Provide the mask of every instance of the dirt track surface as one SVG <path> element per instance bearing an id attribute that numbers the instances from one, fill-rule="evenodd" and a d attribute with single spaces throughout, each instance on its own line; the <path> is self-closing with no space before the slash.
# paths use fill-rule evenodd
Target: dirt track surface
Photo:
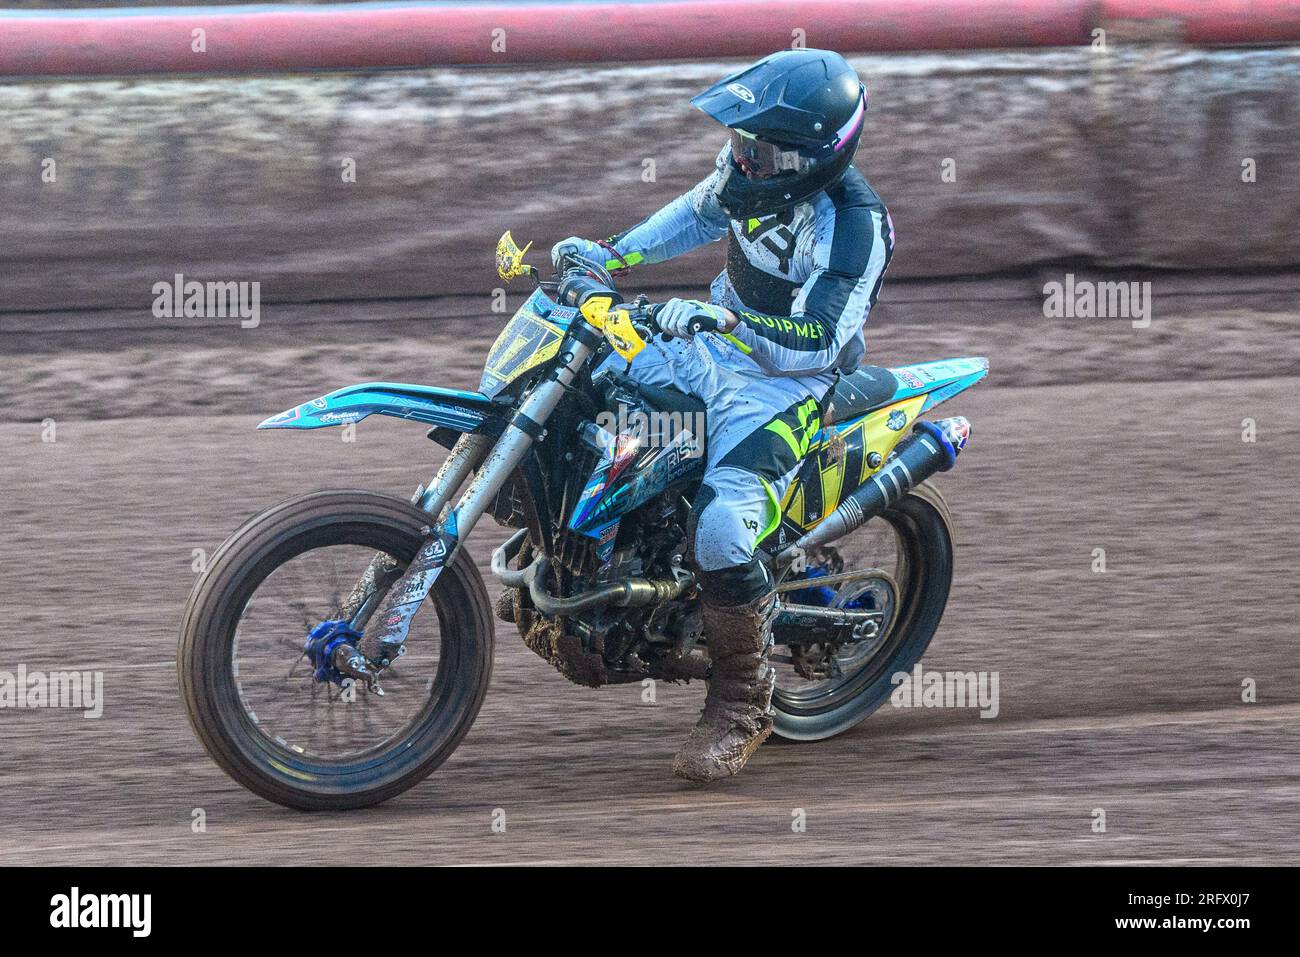
<path id="1" fill-rule="evenodd" d="M 742 776 L 704 791 L 673 780 L 667 769 L 702 700 L 703 686 L 659 686 L 656 705 L 642 704 L 639 685 L 589 691 L 566 683 L 499 624 L 492 689 L 474 729 L 453 757 L 426 782 L 384 807 L 345 815 L 302 815 L 267 804 L 227 780 L 194 740 L 180 707 L 172 658 L 195 547 L 211 551 L 251 512 L 312 487 L 364 486 L 404 495 L 434 468 L 438 451 L 413 424 L 367 420 L 349 445 L 334 430 L 305 435 L 252 433 L 258 417 L 347 382 L 382 376 L 382 362 L 355 347 L 302 371 L 289 344 L 252 352 L 217 342 L 167 352 L 106 338 L 99 352 L 15 355 L 3 361 L 9 413 L 0 430 L 0 482 L 6 504 L 0 559 L 6 639 L 0 669 L 104 669 L 106 706 L 99 721 L 74 712 L 1 710 L 0 860 L 10 863 L 887 863 L 1300 863 L 1300 663 L 1296 651 L 1300 431 L 1294 303 L 1227 310 L 1189 300 L 1163 310 L 1148 331 L 1120 323 L 1050 323 L 1014 301 L 951 308 L 947 319 L 910 322 L 900 306 L 872 337 L 873 359 L 887 363 L 972 353 L 991 357 L 993 377 L 948 407 L 973 419 L 976 433 L 957 470 L 939 479 L 958 520 L 957 583 L 925 666 L 1000 673 L 1001 714 L 986 721 L 972 711 L 884 709 L 853 731 L 818 745 L 765 745 Z M 390 377 L 470 383 L 486 342 L 453 325 L 428 327 L 420 347 L 409 326 L 377 324 L 324 333 L 355 343 L 373 337 L 406 357 Z M 470 541 L 481 565 L 503 535 L 488 523 Z M 138 405 L 110 384 L 139 364 Z M 123 406 L 86 401 L 84 390 L 107 389 Z M 57 442 L 41 443 L 42 417 L 57 419 Z M 193 809 L 205 809 L 207 833 L 191 833 Z M 1257 683 L 1258 703 L 1241 703 L 1243 680 Z M 1242 419 L 1256 421 L 1257 442 L 1242 442 Z M 807 812 L 807 833 L 791 833 L 796 808 Z M 506 812 L 506 834 L 490 829 L 495 808 Z M 1095 808 L 1106 810 L 1106 833 L 1091 830 Z M 1092 571 L 1096 548 L 1106 549 L 1106 573 Z M 209 415 L 186 399 L 214 395 Z M 24 396 L 19 373 L 46 391 Z"/>

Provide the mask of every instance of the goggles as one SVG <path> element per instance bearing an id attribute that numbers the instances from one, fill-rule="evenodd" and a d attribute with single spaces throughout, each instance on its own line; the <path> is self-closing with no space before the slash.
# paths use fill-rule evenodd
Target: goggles
<path id="1" fill-rule="evenodd" d="M 807 161 L 796 149 L 787 149 L 772 143 L 761 140 L 743 130 L 731 129 L 730 144 L 732 157 L 738 168 L 749 178 L 766 178 L 789 172 L 798 172 L 806 166 Z"/>

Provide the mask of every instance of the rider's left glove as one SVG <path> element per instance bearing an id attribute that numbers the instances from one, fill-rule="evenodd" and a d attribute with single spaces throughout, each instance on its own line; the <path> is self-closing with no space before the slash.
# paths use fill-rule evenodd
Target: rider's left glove
<path id="1" fill-rule="evenodd" d="M 674 298 L 665 303 L 658 313 L 657 320 L 662 331 L 670 336 L 686 339 L 692 336 L 692 321 L 703 316 L 714 319 L 719 329 L 726 329 L 730 318 L 729 313 L 721 307 L 698 300 Z"/>

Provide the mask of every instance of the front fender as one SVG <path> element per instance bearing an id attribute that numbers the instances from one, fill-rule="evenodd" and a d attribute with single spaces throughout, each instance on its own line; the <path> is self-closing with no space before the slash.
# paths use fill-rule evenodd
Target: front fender
<path id="1" fill-rule="evenodd" d="M 257 429 L 312 429 L 358 422 L 372 414 L 386 415 L 466 432 L 475 432 L 500 410 L 484 393 L 400 383 L 370 382 L 343 388 L 284 411 L 261 422 Z"/>

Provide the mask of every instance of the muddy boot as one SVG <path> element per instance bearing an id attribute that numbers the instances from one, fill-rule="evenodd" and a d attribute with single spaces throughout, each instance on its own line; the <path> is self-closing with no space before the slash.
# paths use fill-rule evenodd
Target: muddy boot
<path id="1" fill-rule="evenodd" d="M 768 665 L 769 634 L 776 597 L 770 592 L 747 605 L 729 606 L 703 604 L 704 630 L 712 665 L 702 717 L 673 761 L 673 773 L 680 777 L 697 782 L 708 782 L 737 773 L 772 730 L 771 702 L 776 674 Z"/>

